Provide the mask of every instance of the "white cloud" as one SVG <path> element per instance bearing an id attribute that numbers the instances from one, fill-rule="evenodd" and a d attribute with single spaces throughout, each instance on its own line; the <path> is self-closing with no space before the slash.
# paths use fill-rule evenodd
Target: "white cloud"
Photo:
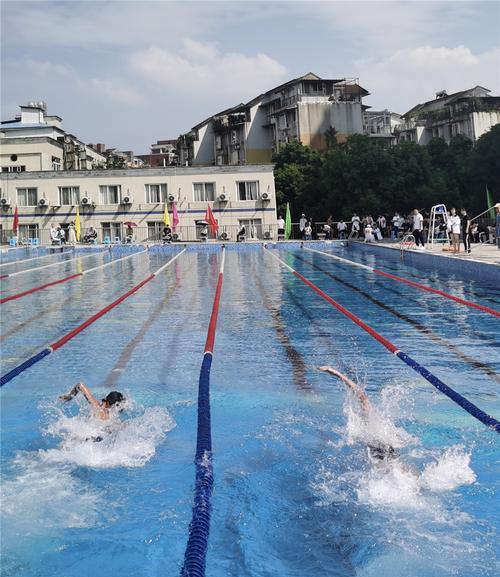
<path id="1" fill-rule="evenodd" d="M 265 54 L 250 56 L 235 52 L 221 52 L 215 43 L 204 43 L 186 39 L 180 52 L 171 51 L 155 46 L 133 53 L 130 58 L 131 69 L 153 84 L 159 85 L 177 92 L 204 95 L 221 95 L 233 97 L 239 100 L 252 97 L 284 80 L 288 71 L 278 62 Z"/>
<path id="2" fill-rule="evenodd" d="M 480 85 L 490 89 L 493 94 L 500 94 L 500 47 L 480 54 L 475 54 L 466 46 L 458 46 L 453 48 L 443 47 L 422 46 L 417 48 L 398 50 L 386 59 L 368 59 L 356 61 L 355 68 L 362 84 L 374 95 L 365 101 L 375 108 L 388 108 L 400 113 L 404 113 L 415 105 L 434 98 L 436 92 L 444 89 L 450 93 Z"/>

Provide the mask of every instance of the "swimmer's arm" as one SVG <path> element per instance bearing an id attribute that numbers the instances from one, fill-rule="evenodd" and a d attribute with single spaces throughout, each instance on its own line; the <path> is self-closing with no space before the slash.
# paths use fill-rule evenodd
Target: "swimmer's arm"
<path id="1" fill-rule="evenodd" d="M 68 401 L 75 397 L 80 391 L 83 394 L 89 404 L 97 411 L 101 411 L 102 409 L 101 405 L 91 392 L 89 388 L 82 382 L 75 385 L 68 394 L 59 396 L 59 398 L 64 401 Z"/>
<path id="2" fill-rule="evenodd" d="M 322 366 L 318 369 L 325 372 L 337 377 L 345 383 L 356 395 L 363 409 L 367 412 L 371 409 L 371 406 L 367 396 L 361 388 L 355 383 L 342 373 L 330 366 Z"/>

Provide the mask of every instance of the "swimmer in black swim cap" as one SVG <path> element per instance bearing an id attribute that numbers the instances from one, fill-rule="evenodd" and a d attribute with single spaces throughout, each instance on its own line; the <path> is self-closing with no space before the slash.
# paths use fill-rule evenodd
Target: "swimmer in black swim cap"
<path id="1" fill-rule="evenodd" d="M 123 394 L 117 391 L 112 391 L 104 398 L 99 402 L 94 396 L 88 387 L 82 382 L 75 385 L 68 393 L 59 397 L 59 399 L 66 402 L 71 400 L 73 398 L 80 392 L 82 393 L 91 406 L 94 415 L 103 420 L 109 419 L 109 410 L 111 407 L 119 404 L 125 400 Z"/>
<path id="2" fill-rule="evenodd" d="M 326 372 L 338 378 L 347 385 L 348 388 L 354 392 L 359 402 L 364 413 L 367 414 L 371 409 L 370 401 L 364 391 L 355 383 L 342 373 L 330 366 L 320 366 L 319 370 Z M 368 456 L 374 461 L 384 461 L 397 458 L 398 454 L 396 450 L 391 445 L 381 442 L 376 442 L 368 444 Z"/>

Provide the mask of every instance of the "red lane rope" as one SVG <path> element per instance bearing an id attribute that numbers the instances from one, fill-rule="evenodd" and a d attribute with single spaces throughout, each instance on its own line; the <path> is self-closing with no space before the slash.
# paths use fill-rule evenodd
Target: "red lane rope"
<path id="1" fill-rule="evenodd" d="M 345 315 L 356 324 L 362 328 L 391 352 L 395 354 L 398 350 L 396 346 L 369 326 L 343 306 L 338 303 L 314 284 L 302 275 L 293 269 L 291 269 L 294 274 L 325 300 L 328 302 Z"/>
<path id="2" fill-rule="evenodd" d="M 49 346 L 52 351 L 55 351 L 81 332 L 91 324 L 97 320 L 119 304 L 124 300 L 137 291 L 148 282 L 155 278 L 155 274 L 152 274 L 132 288 L 117 299 L 99 311 L 77 327 Z"/>
<path id="3" fill-rule="evenodd" d="M 218 276 L 218 280 L 209 324 L 205 346 L 205 353 L 213 353 L 214 344 L 215 338 L 215 334 L 217 322 L 223 279 L 223 275 L 224 259 L 225 253 L 223 249 L 223 252 L 221 270 Z"/>
<path id="4" fill-rule="evenodd" d="M 32 293 L 40 291 L 44 289 L 73 279 L 80 276 L 83 276 L 83 273 L 76 273 L 69 276 L 52 282 L 41 285 L 20 293 L 0 299 L 0 304 L 23 297 Z"/>
<path id="5" fill-rule="evenodd" d="M 0 275 L 0 279 L 8 278 L 10 276 L 7 274 L 3 274 L 5 275 Z"/>
<path id="6" fill-rule="evenodd" d="M 433 293 L 470 307 L 477 309 L 495 316 L 500 317 L 500 312 L 488 307 L 457 297 L 445 292 L 414 281 L 409 280 L 378 269 L 372 269 L 373 272 L 388 278 L 401 282 L 428 292 Z"/>

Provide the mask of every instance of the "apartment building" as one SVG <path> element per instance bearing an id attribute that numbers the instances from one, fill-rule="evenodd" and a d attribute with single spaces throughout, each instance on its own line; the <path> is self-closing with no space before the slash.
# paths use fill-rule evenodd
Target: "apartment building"
<path id="1" fill-rule="evenodd" d="M 402 122 L 400 114 L 386 110 L 364 110 L 363 117 L 364 129 L 364 133 L 374 140 L 379 140 L 391 145 L 396 144 L 397 140 L 396 133 L 396 129 Z"/>
<path id="2" fill-rule="evenodd" d="M 272 154 L 294 139 L 319 150 L 325 149 L 327 145 L 325 133 L 334 128 L 339 141 L 345 140 L 350 134 L 363 133 L 363 97 L 369 94 L 355 79 L 322 79 L 312 72 L 269 90 L 246 103 L 242 103 L 211 116 L 192 128 L 190 132 L 180 136 L 178 143 L 180 163 L 199 164 L 234 165 L 271 162 Z"/>
<path id="3" fill-rule="evenodd" d="M 47 107 L 45 102 L 31 102 L 24 106 L 20 106 L 21 113 L 14 120 L 2 121 L 0 128 L 0 167 L 2 172 L 57 171 L 64 170 L 87 170 L 106 165 L 106 157 L 63 129 L 61 117 L 47 114 Z"/>
<path id="4" fill-rule="evenodd" d="M 492 127 L 500 122 L 500 96 L 490 96 L 490 90 L 480 86 L 476 87 L 448 95 L 444 90 L 436 93 L 435 99 L 416 106 L 401 116 L 401 124 L 395 128 L 398 143 L 411 141 L 423 145 L 427 144 L 433 137 L 440 137 L 449 143 L 452 137 L 460 134 L 465 136 L 474 142 Z"/>
<path id="5" fill-rule="evenodd" d="M 14 213 L 17 206 L 20 226 L 18 237 L 23 238 L 36 238 L 48 243 L 47 232 L 51 225 L 66 226 L 75 221 L 77 206 L 83 231 L 93 226 L 99 233 L 99 240 L 111 239 L 121 241 L 124 237 L 125 222 L 134 222 L 138 241 L 157 240 L 162 227 L 165 206 L 172 212 L 174 201 L 180 220 L 177 230 L 179 240 L 191 241 L 198 240 L 208 204 L 218 220 L 220 237 L 235 241 L 237 232 L 243 225 L 253 238 L 276 238 L 276 199 L 272 165 L 250 165 L 238 167 L 186 167 L 148 168 L 133 170 L 55 171 L 0 173 L 0 218 L 3 242 L 10 239 Z"/>

